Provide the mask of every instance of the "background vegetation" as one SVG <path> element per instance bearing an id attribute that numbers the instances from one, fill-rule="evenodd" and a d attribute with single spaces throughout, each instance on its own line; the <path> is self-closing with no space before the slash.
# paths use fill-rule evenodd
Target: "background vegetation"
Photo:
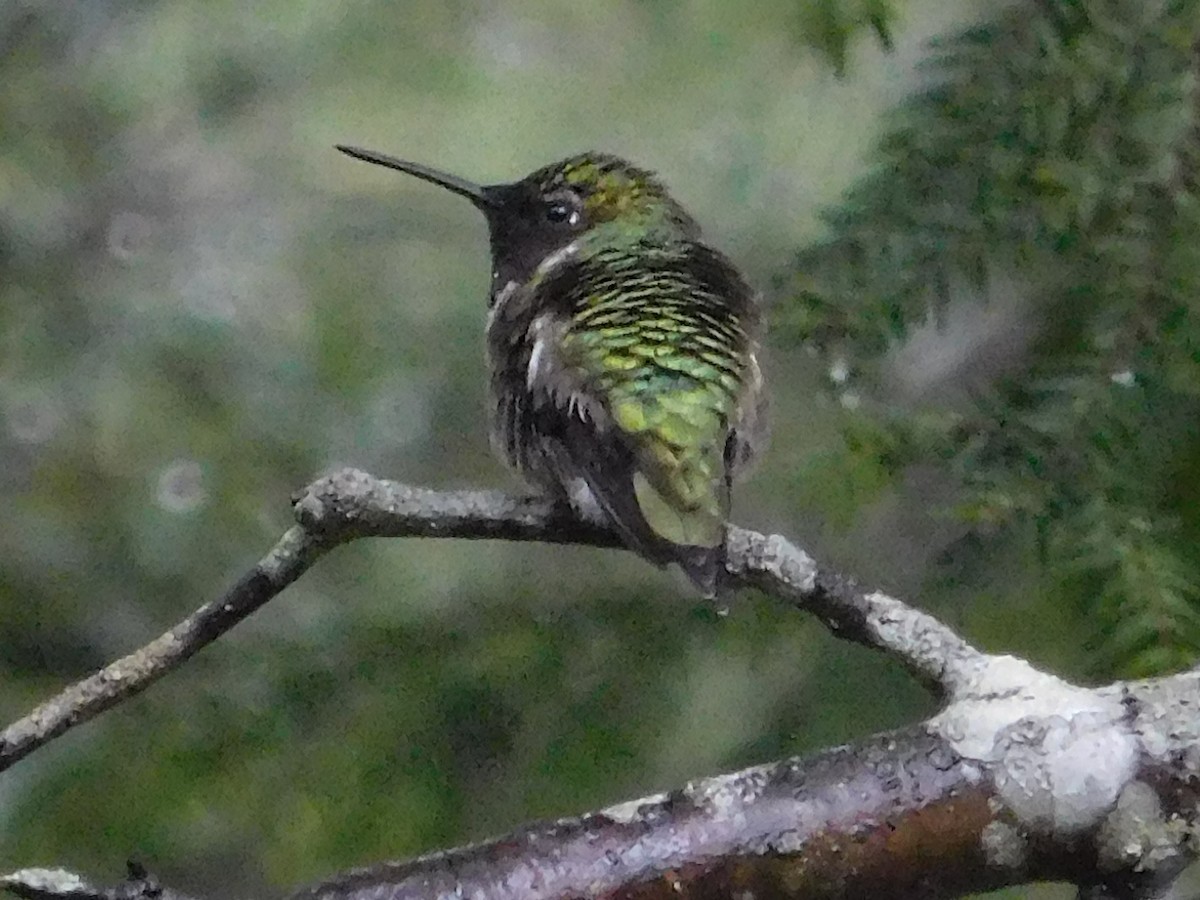
<path id="1" fill-rule="evenodd" d="M 738 521 L 790 534 L 834 566 L 921 602 L 987 649 L 1012 651 L 1072 678 L 1099 679 L 1178 668 L 1196 659 L 1200 518 L 1196 218 L 1195 2 L 765 0 L 750 8 L 717 0 L 404 4 L 97 0 L 72 5 L 9 0 L 0 11 L 0 715 L 9 721 L 62 685 L 146 640 L 233 581 L 289 523 L 289 492 L 340 464 L 430 486 L 513 484 L 486 448 L 481 341 L 488 267 L 484 226 L 469 206 L 432 188 L 338 157 L 331 144 L 351 141 L 496 182 L 584 148 L 609 149 L 656 169 L 772 302 L 773 450 L 738 497 Z M 932 702 L 891 662 L 831 640 L 818 625 L 750 596 L 720 619 L 675 579 L 625 555 L 580 549 L 392 540 L 348 547 L 177 675 L 0 776 L 0 868 L 53 863 L 106 876 L 131 853 L 173 882 L 215 894 L 266 895 L 341 868 L 480 838 L 530 819 L 569 814 L 741 766 L 848 740 L 928 714 Z"/>

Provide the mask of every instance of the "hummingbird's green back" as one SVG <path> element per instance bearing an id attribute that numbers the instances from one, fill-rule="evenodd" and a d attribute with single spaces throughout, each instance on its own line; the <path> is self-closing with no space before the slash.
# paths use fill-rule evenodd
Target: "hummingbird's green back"
<path id="1" fill-rule="evenodd" d="M 694 242 L 672 241 L 648 247 L 638 233 L 633 240 L 614 239 L 599 233 L 591 237 L 600 244 L 583 268 L 572 302 L 571 324 L 564 336 L 562 354 L 605 399 L 614 430 L 636 448 L 632 487 L 641 513 L 656 536 L 673 544 L 712 548 L 722 543 L 729 504 L 726 445 L 739 418 L 739 407 L 747 382 L 757 379 L 751 358 L 753 344 L 743 320 L 754 318 L 748 291 L 728 266 L 708 248 Z"/>

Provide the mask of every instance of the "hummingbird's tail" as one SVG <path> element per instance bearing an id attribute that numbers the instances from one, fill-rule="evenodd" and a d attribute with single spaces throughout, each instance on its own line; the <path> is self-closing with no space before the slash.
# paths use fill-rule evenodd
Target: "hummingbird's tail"
<path id="1" fill-rule="evenodd" d="M 560 483 L 566 485 L 581 477 L 596 503 L 629 548 L 657 566 L 677 564 L 706 599 L 718 598 L 725 580 L 725 523 L 720 517 L 702 529 L 679 528 L 668 538 L 661 521 L 687 522 L 676 513 L 671 513 L 658 493 L 650 489 L 638 470 L 634 455 L 625 444 L 615 441 L 597 441 L 589 435 L 578 436 L 569 425 L 565 430 L 566 440 L 552 442 L 547 449 Z"/>

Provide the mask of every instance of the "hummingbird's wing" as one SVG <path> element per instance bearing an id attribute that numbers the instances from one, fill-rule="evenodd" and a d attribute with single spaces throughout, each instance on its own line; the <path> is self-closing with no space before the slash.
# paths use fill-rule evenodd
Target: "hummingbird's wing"
<path id="1" fill-rule="evenodd" d="M 705 593 L 712 594 L 722 563 L 731 474 L 750 454 L 740 432 L 751 428 L 762 384 L 754 354 L 760 316 L 752 293 L 730 263 L 713 249 L 695 243 L 668 251 L 641 247 L 634 265 L 599 254 L 576 259 L 539 287 L 559 299 L 557 312 L 535 319 L 528 388 L 546 400 L 538 405 L 550 460 L 561 484 L 580 477 L 631 548 L 659 563 L 677 561 Z"/>

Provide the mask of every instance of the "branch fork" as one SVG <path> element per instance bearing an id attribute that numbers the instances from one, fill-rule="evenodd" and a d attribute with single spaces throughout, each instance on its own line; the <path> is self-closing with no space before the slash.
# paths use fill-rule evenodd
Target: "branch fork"
<path id="1" fill-rule="evenodd" d="M 726 563 L 732 587 L 753 587 L 818 617 L 835 635 L 896 657 L 945 700 L 941 711 L 924 723 L 803 759 L 791 759 L 691 783 L 680 790 L 627 802 L 573 819 L 523 829 L 500 840 L 346 873 L 294 895 L 297 900 L 356 900 L 479 896 L 495 900 L 675 896 L 692 890 L 790 897 L 949 895 L 1041 878 L 1067 878 L 1125 896 L 1140 896 L 1167 883 L 1195 853 L 1200 794 L 1200 670 L 1148 681 L 1089 688 L 1072 685 L 1015 657 L 983 654 L 934 617 L 825 569 L 785 538 L 729 526 Z M 541 498 L 490 491 L 436 491 L 398 484 L 350 468 L 318 480 L 294 497 L 296 523 L 237 584 L 149 644 L 63 691 L 0 733 L 0 771 L 68 729 L 146 688 L 276 595 L 334 546 L 367 536 L 493 539 L 620 547 L 615 534 Z M 136 870 L 117 888 L 96 888 L 64 870 L 25 869 L 0 879 L 0 885 L 23 897 L 99 900 L 148 896 L 183 897 Z"/>

